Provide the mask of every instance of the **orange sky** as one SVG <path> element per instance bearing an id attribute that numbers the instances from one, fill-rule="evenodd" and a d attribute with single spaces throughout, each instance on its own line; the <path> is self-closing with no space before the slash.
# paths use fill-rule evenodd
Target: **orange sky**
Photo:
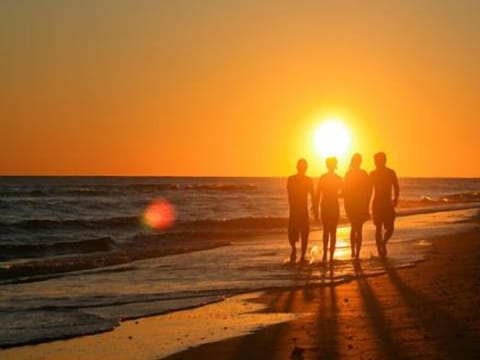
<path id="1" fill-rule="evenodd" d="M 402 176 L 480 176 L 480 1 L 260 1 L 106 1 L 6 1 L 0 3 L 0 175 L 167 175 L 284 176 L 294 171 L 296 159 L 302 155 L 311 162 L 310 174 L 316 176 L 325 169 L 312 147 L 312 131 L 320 121 L 330 116 L 343 118 L 351 129 L 353 137 L 352 151 L 364 153 L 366 167 L 371 168 L 372 153 L 382 150 L 389 154 L 389 164 Z"/>

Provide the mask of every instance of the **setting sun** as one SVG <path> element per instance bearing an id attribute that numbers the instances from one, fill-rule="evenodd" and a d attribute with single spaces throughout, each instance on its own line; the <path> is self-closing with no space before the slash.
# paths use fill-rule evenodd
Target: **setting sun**
<path id="1" fill-rule="evenodd" d="M 314 134 L 314 146 L 317 154 L 323 157 L 335 156 L 339 157 L 345 155 L 349 148 L 351 143 L 351 135 L 349 130 L 345 124 L 342 121 L 335 119 L 324 121 L 315 131 Z"/>

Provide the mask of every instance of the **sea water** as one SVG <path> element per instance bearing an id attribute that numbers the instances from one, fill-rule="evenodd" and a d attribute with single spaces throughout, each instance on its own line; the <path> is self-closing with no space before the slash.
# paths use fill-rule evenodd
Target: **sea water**
<path id="1" fill-rule="evenodd" d="M 285 234 L 288 210 L 284 178 L 211 178 L 53 177 L 6 177 L 0 180 L 0 346 L 11 346 L 110 330 L 121 320 L 172 311 L 221 300 L 235 294 L 262 289 L 340 284 L 351 280 L 355 275 L 350 257 L 347 225 L 339 228 L 335 263 L 326 265 L 321 263 L 321 230 L 312 231 L 308 253 L 310 263 L 296 266 L 287 266 L 282 263 L 289 253 L 289 247 Z M 396 232 L 389 245 L 389 262 L 396 267 L 409 266 L 424 259 L 431 245 L 426 239 L 436 235 L 456 233 L 469 227 L 462 221 L 476 210 L 451 210 L 478 207 L 480 179 L 409 179 L 400 180 L 403 202 L 409 206 L 400 209 L 396 225 Z M 142 222 L 146 207 L 155 199 L 165 199 L 175 208 L 176 220 L 168 230 L 153 230 Z M 376 256 L 372 224 L 368 222 L 365 228 L 361 265 L 366 276 L 382 273 L 383 264 Z"/>

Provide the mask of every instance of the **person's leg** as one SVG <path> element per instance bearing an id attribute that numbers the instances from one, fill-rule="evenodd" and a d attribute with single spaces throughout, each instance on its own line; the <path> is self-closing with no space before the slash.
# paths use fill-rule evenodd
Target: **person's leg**
<path id="1" fill-rule="evenodd" d="M 336 241 L 337 229 L 339 218 L 339 207 L 337 202 L 333 208 L 332 206 L 332 216 L 330 228 L 330 260 L 333 261 L 334 259 L 334 255 L 336 248 Z"/>
<path id="2" fill-rule="evenodd" d="M 309 234 L 309 230 L 308 226 L 304 227 L 303 227 L 301 231 L 301 261 L 304 261 L 306 252 L 307 251 Z"/>
<path id="3" fill-rule="evenodd" d="M 382 229 L 382 223 L 378 222 L 375 223 L 376 228 L 375 233 L 375 237 L 378 254 L 379 256 L 383 256 L 383 249 L 384 247 Z"/>
<path id="4" fill-rule="evenodd" d="M 377 206 L 373 205 L 372 210 L 374 222 L 376 229 L 375 233 L 375 237 L 378 255 L 382 257 L 385 256 L 385 245 L 384 240 L 383 231 L 386 215 L 385 208 L 382 206 Z"/>
<path id="5" fill-rule="evenodd" d="M 329 236 L 328 229 L 324 224 L 323 235 L 323 248 L 322 261 L 325 262 L 327 258 L 328 244 L 328 238 Z"/>
<path id="6" fill-rule="evenodd" d="M 351 257 L 353 258 L 355 257 L 356 241 L 357 234 L 356 231 L 356 223 L 352 221 L 351 224 L 350 238 L 351 252 Z"/>
<path id="7" fill-rule="evenodd" d="M 330 259 L 332 262 L 334 258 L 334 254 L 336 247 L 336 232 L 337 230 L 335 225 L 331 230 L 330 233 Z"/>
<path id="8" fill-rule="evenodd" d="M 385 245 L 387 244 L 388 240 L 392 237 L 394 230 L 394 214 L 392 214 L 391 218 L 387 219 L 389 220 L 385 222 L 385 227 L 386 231 L 384 237 L 384 241 Z"/>
<path id="9" fill-rule="evenodd" d="M 296 259 L 296 243 L 298 240 L 299 235 L 299 231 L 298 227 L 294 224 L 289 224 L 289 229 L 288 233 L 289 237 L 289 241 L 291 248 L 290 261 L 291 263 L 295 263 Z"/>
<path id="10" fill-rule="evenodd" d="M 395 214 L 393 208 L 391 212 L 388 216 L 384 223 L 385 231 L 383 242 L 383 247 L 384 253 L 383 251 L 383 256 L 387 256 L 387 243 L 392 236 L 394 231 L 394 222 Z"/>
<path id="11" fill-rule="evenodd" d="M 358 259 L 360 258 L 360 255 L 363 237 L 362 233 L 363 231 L 363 224 L 361 221 L 358 225 L 357 231 L 356 244 L 355 258 Z"/>

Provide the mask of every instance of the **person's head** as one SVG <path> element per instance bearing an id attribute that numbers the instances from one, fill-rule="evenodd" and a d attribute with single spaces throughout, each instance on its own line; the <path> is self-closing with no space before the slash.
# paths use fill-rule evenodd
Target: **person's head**
<path id="1" fill-rule="evenodd" d="M 336 157 L 328 157 L 326 160 L 326 165 L 328 170 L 331 172 L 335 171 L 336 167 L 337 169 L 337 164 L 338 162 Z"/>
<path id="2" fill-rule="evenodd" d="M 362 156 L 358 153 L 356 153 L 352 156 L 349 168 L 352 169 L 359 169 L 361 165 L 362 161 Z"/>
<path id="3" fill-rule="evenodd" d="M 379 152 L 374 155 L 374 160 L 376 168 L 381 168 L 385 167 L 387 159 L 386 158 L 386 154 L 383 152 Z"/>
<path id="4" fill-rule="evenodd" d="M 302 158 L 297 161 L 297 165 L 296 167 L 299 174 L 305 174 L 307 170 L 308 166 L 307 161 L 304 159 Z"/>

